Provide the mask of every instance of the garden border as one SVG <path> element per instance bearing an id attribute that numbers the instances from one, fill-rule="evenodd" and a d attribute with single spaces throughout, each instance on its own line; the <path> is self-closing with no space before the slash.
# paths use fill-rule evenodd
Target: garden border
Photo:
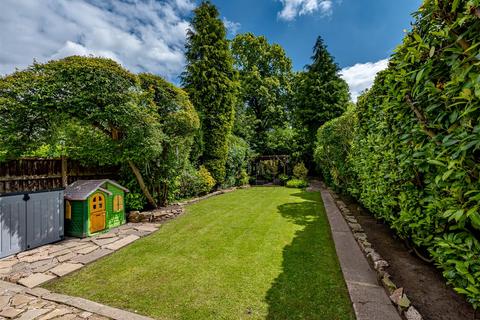
<path id="1" fill-rule="evenodd" d="M 408 320 L 422 320 L 423 318 L 419 311 L 413 306 L 411 301 L 405 293 L 403 288 L 398 286 L 392 281 L 391 276 L 385 269 L 389 267 L 389 263 L 376 251 L 374 249 L 362 227 L 357 220 L 351 213 L 344 202 L 339 197 L 335 192 L 325 186 L 322 187 L 331 195 L 334 200 L 336 205 L 351 231 L 362 252 L 376 272 L 380 282 L 388 294 L 391 301 L 397 307 L 397 311 Z"/>

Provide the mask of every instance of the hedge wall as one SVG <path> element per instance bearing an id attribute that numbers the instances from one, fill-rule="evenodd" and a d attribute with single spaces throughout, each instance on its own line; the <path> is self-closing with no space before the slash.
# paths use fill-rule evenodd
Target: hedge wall
<path id="1" fill-rule="evenodd" d="M 359 99 L 355 113 L 358 120 L 349 143 L 351 149 L 342 164 L 352 169 L 348 178 L 357 182 L 347 190 L 357 198 L 378 217 L 386 220 L 401 237 L 412 240 L 418 248 L 424 249 L 443 272 L 446 279 L 476 307 L 480 306 L 480 164 L 480 124 L 480 0 L 427 0 L 414 16 L 415 22 L 411 32 L 406 35 L 403 43 L 392 57 L 388 69 L 378 75 L 373 87 Z M 330 130 L 327 125 L 319 130 Z M 325 141 L 319 141 L 319 146 L 324 145 Z M 333 145 L 340 149 L 342 144 Z"/>

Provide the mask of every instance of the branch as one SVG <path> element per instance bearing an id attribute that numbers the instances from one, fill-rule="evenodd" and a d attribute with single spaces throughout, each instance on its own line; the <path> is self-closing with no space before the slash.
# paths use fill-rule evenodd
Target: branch
<path id="1" fill-rule="evenodd" d="M 426 119 L 422 112 L 417 108 L 409 95 L 406 96 L 406 101 L 409 106 L 413 112 L 414 112 L 417 119 L 420 124 L 423 131 L 434 141 L 437 135 L 432 129 L 428 128 L 428 124 Z M 442 143 L 439 141 L 435 141 L 438 146 Z"/>
<path id="2" fill-rule="evenodd" d="M 139 170 L 133 162 L 134 161 L 129 160 L 128 163 L 133 173 L 134 174 L 141 189 L 148 201 L 154 208 L 158 208 L 156 202 L 150 193 L 147 187 L 146 186 L 140 171 Z"/>

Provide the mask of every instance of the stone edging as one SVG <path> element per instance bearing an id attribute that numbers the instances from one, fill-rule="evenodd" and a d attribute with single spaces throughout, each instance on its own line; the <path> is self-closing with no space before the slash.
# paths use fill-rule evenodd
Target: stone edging
<path id="1" fill-rule="evenodd" d="M 397 308 L 398 312 L 404 316 L 407 320 L 422 320 L 423 318 L 418 310 L 412 305 L 403 288 L 398 288 L 396 284 L 392 281 L 391 276 L 386 270 L 389 266 L 388 262 L 382 258 L 380 254 L 373 249 L 372 245 L 368 240 L 367 236 L 362 227 L 351 213 L 344 202 L 338 199 L 340 198 L 331 190 L 327 189 L 335 200 L 337 206 L 345 219 L 355 238 L 361 250 L 367 258 L 367 260 L 371 263 L 379 278 L 381 283 L 388 293 L 391 300 Z"/>

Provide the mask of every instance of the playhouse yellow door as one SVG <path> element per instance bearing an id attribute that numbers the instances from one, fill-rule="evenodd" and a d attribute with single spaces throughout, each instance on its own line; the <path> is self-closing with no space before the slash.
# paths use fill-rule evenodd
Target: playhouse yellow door
<path id="1" fill-rule="evenodd" d="M 106 204 L 104 195 L 100 193 L 94 193 L 90 198 L 90 233 L 98 232 L 105 229 L 106 223 Z"/>

